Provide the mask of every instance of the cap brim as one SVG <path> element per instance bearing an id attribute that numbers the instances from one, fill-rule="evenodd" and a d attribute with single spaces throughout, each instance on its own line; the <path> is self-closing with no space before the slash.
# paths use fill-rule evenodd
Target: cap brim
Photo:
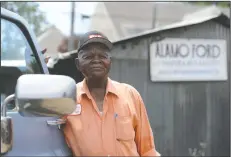
<path id="1" fill-rule="evenodd" d="M 113 46 L 111 42 L 108 40 L 104 38 L 100 38 L 96 37 L 98 38 L 92 38 L 86 41 L 79 49 L 79 50 L 86 46 L 87 45 L 91 43 L 99 43 L 103 44 L 109 48 L 109 50 L 111 50 Z"/>

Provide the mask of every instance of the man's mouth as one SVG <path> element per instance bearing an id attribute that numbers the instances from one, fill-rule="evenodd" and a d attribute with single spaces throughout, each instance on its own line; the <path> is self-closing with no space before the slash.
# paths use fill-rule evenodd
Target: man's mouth
<path id="1" fill-rule="evenodd" d="M 101 67 L 91 67 L 92 70 L 103 70 L 103 68 Z"/>

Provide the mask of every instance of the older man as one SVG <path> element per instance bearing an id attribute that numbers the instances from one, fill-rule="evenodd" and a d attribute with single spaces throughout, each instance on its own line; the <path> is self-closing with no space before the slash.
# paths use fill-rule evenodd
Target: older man
<path id="1" fill-rule="evenodd" d="M 75 156 L 160 156 L 160 155 L 155 148 L 153 135 L 148 118 L 145 106 L 140 95 L 136 89 L 130 85 L 114 81 L 109 78 L 108 75 L 111 65 L 110 52 L 112 45 L 108 38 L 98 31 L 92 31 L 83 35 L 79 42 L 78 55 L 76 62 L 77 67 L 85 77 L 83 81 L 77 84 L 77 109 L 74 114 L 66 117 L 67 122 L 64 131 L 67 143 L 72 150 Z"/>

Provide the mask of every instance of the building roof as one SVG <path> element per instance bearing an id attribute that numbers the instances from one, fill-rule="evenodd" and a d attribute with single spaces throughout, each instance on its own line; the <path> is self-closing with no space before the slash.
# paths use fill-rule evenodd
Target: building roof
<path id="1" fill-rule="evenodd" d="M 188 14 L 183 17 L 182 21 L 171 24 L 153 29 L 134 35 L 126 37 L 120 40 L 115 41 L 113 42 L 114 44 L 131 39 L 137 38 L 143 36 L 158 32 L 171 29 L 183 27 L 187 26 L 202 23 L 211 20 L 215 20 L 215 21 L 220 23 L 227 27 L 230 27 L 230 19 L 229 12 L 226 10 L 225 14 L 224 11 L 221 9 L 215 6 L 211 6 L 206 8 L 195 12 L 191 14 Z"/>
<path id="2" fill-rule="evenodd" d="M 52 25 L 47 28 L 37 37 L 38 41 L 40 41 L 47 37 L 54 31 L 57 33 L 61 34 L 63 36 L 65 35 L 61 32 L 62 31 L 58 29 L 55 25 Z"/>
<path id="3" fill-rule="evenodd" d="M 119 2 L 104 2 L 106 8 L 108 13 L 112 20 L 118 33 L 121 37 L 125 37 L 132 34 L 132 33 L 129 34 L 126 30 L 126 24 L 131 26 L 127 28 L 128 30 L 132 27 L 136 28 L 137 26 L 144 29 L 142 30 L 144 31 L 152 28 L 153 11 L 155 7 L 156 9 L 156 23 L 158 27 L 165 25 L 177 22 L 181 20 L 185 14 L 190 13 L 191 13 L 200 9 L 204 8 L 204 6 L 196 5 L 190 3 L 184 2 Z"/>

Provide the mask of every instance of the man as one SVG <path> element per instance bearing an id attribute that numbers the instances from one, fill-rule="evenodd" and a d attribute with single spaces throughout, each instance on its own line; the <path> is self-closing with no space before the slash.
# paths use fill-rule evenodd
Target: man
<path id="1" fill-rule="evenodd" d="M 101 33 L 94 30 L 83 35 L 79 42 L 78 57 L 76 60 L 77 67 L 85 77 L 83 81 L 77 84 L 77 108 L 74 114 L 66 117 L 66 125 L 64 128 L 64 132 L 68 146 L 71 148 L 75 156 L 160 156 L 160 155 L 155 148 L 153 135 L 145 108 L 141 96 L 135 88 L 127 84 L 121 83 L 111 80 L 108 76 L 111 64 L 110 54 L 109 53 L 112 48 L 112 43 Z"/>

